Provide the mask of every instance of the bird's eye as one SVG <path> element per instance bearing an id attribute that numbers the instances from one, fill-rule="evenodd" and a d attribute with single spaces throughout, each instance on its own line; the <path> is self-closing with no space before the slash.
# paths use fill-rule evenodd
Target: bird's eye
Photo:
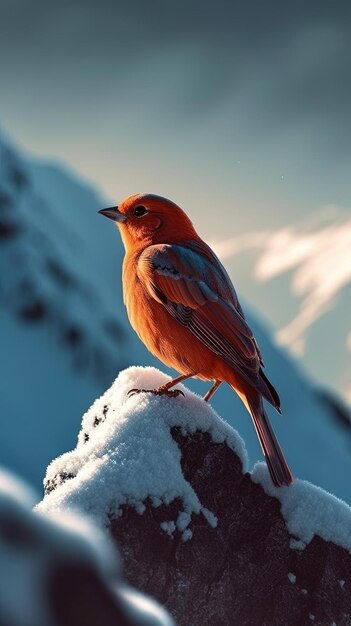
<path id="1" fill-rule="evenodd" d="M 140 206 L 135 207 L 134 212 L 133 211 L 134 216 L 139 217 L 140 217 L 146 214 L 147 213 L 147 209 L 143 206 L 139 205 Z"/>

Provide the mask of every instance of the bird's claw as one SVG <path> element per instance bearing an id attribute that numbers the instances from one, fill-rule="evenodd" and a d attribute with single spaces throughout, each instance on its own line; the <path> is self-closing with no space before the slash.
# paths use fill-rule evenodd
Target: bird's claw
<path id="1" fill-rule="evenodd" d="M 160 396 L 165 395 L 168 397 L 177 397 L 180 395 L 184 396 L 184 395 L 183 391 L 179 390 L 180 389 L 171 390 L 159 388 L 160 389 L 140 389 L 134 388 L 129 391 L 127 395 L 131 397 L 136 394 L 143 393 L 152 393 L 152 394 Z"/>
<path id="2" fill-rule="evenodd" d="M 134 395 L 140 393 L 147 392 L 150 390 L 134 388 L 130 390 L 129 390 L 127 395 L 129 396 L 127 397 L 132 397 Z"/>
<path id="3" fill-rule="evenodd" d="M 156 391 L 157 395 L 165 395 L 168 397 L 177 397 L 181 394 L 184 398 L 185 396 L 185 395 L 182 390 L 177 389 L 173 390 Z"/>

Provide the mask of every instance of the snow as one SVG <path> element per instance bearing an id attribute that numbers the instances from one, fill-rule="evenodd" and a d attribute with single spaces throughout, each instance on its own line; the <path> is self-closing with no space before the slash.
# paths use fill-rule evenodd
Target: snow
<path id="1" fill-rule="evenodd" d="M 178 514 L 176 525 L 178 529 L 178 530 L 182 531 L 186 529 L 188 526 L 191 520 L 191 515 L 189 512 L 183 511 Z"/>
<path id="2" fill-rule="evenodd" d="M 291 538 L 289 543 L 289 547 L 294 550 L 298 550 L 303 551 L 306 546 L 306 545 L 303 541 L 299 540 L 294 539 L 296 538 Z"/>
<path id="3" fill-rule="evenodd" d="M 142 626 L 173 626 L 173 621 L 161 606 L 151 599 L 122 583 L 119 555 L 107 536 L 80 516 L 75 516 L 56 512 L 54 518 L 31 510 L 35 495 L 26 485 L 7 472 L 0 470 L 0 606 L 1 624 L 15 626 L 56 626 L 58 622 L 55 613 L 55 604 L 51 604 L 53 594 L 53 576 L 58 567 L 78 564 L 84 568 L 93 569 L 107 589 L 108 606 L 111 605 L 110 588 L 115 595 L 116 613 L 121 606 L 126 616 L 124 623 Z M 81 602 L 81 597 L 75 596 L 77 603 Z M 65 601 L 64 596 L 60 596 L 61 601 Z M 77 584 L 74 592 L 78 594 Z M 84 597 L 84 588 L 80 590 Z"/>
<path id="4" fill-rule="evenodd" d="M 192 531 L 188 528 L 184 530 L 182 534 L 182 538 L 183 542 L 189 541 L 192 537 L 193 535 Z"/>
<path id="5" fill-rule="evenodd" d="M 0 471 L 0 615 L 4 623 L 16 626 L 29 626 L 33 624 L 40 626 L 50 626 L 52 622 L 48 612 L 47 587 L 50 568 L 58 562 L 58 558 L 67 558 L 71 563 L 75 558 L 89 564 L 110 575 L 119 574 L 118 557 L 105 537 L 81 518 L 60 514 L 55 521 L 46 519 L 42 514 L 32 513 L 33 492 L 8 472 Z"/>
<path id="6" fill-rule="evenodd" d="M 167 535 L 172 536 L 176 529 L 176 524 L 172 520 L 170 521 L 161 522 L 160 527 Z"/>
<path id="7" fill-rule="evenodd" d="M 209 433 L 215 443 L 225 442 L 242 460 L 244 472 L 247 468 L 247 457 L 244 444 L 239 435 L 216 414 L 212 408 L 199 397 L 181 385 L 177 385 L 186 395 L 171 398 L 145 393 L 135 394 L 129 397 L 128 392 L 134 388 L 152 389 L 165 383 L 170 379 L 155 368 L 132 367 L 121 372 L 109 390 L 97 400 L 83 417 L 77 448 L 53 461 L 47 470 L 46 482 L 52 480 L 61 473 L 72 473 L 75 477 L 63 482 L 38 505 L 39 510 L 54 513 L 63 509 L 71 511 L 77 509 L 87 514 L 94 508 L 94 520 L 104 527 L 108 522 L 108 514 L 117 514 L 123 505 L 131 505 L 142 513 L 145 501 L 149 498 L 159 506 L 160 502 L 167 504 L 178 498 L 182 499 L 183 507 L 175 520 L 165 520 L 161 527 L 168 535 L 175 531 L 175 525 L 185 539 L 190 539 L 189 526 L 192 514 L 203 514 L 211 526 L 216 526 L 215 512 L 209 511 L 203 506 L 193 488 L 183 476 L 180 461 L 180 451 L 170 432 L 172 427 L 178 427 L 185 433 L 193 433 L 197 430 Z"/>
<path id="8" fill-rule="evenodd" d="M 293 584 L 295 584 L 296 580 L 296 575 L 294 573 L 290 572 L 289 572 L 287 576 L 288 576 L 289 581 Z"/>
<path id="9" fill-rule="evenodd" d="M 256 483 L 261 485 L 266 493 L 278 499 L 281 504 L 281 511 L 289 531 L 294 537 L 308 545 L 316 534 L 326 541 L 332 542 L 346 549 L 351 555 L 351 509 L 348 505 L 331 494 L 308 482 L 297 479 L 290 487 L 277 488 L 272 483 L 266 465 L 262 463 L 257 463 L 252 472 L 252 480 Z"/>
<path id="10" fill-rule="evenodd" d="M 218 523 L 218 518 L 210 511 L 207 508 L 203 507 L 202 508 L 202 513 L 212 528 L 216 528 Z"/>
<path id="11" fill-rule="evenodd" d="M 82 556 L 90 562 L 102 570 L 108 566 L 110 573 L 120 573 L 119 560 L 112 543 L 100 529 L 89 522 L 84 517 L 70 514 L 66 511 L 58 511 L 52 516 L 38 511 L 32 512 L 34 501 L 34 493 L 31 488 L 12 474 L 0 468 L 0 505 L 1 515 L 4 519 L 13 515 L 13 523 L 17 514 L 22 518 L 22 522 L 28 524 L 32 529 L 37 528 L 48 545 L 52 542 L 66 550 L 72 556 Z"/>
<path id="12" fill-rule="evenodd" d="M 165 609 L 158 604 L 153 600 L 145 595 L 127 586 L 122 585 L 119 589 L 118 593 L 120 600 L 124 601 L 128 612 L 128 616 L 131 621 L 131 626 L 157 626 L 176 626 L 170 616 L 166 613 Z"/>

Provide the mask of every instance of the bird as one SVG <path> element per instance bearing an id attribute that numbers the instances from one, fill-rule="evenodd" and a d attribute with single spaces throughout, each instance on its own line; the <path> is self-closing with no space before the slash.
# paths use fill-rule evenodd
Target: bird
<path id="1" fill-rule="evenodd" d="M 177 377 L 156 389 L 148 390 L 133 389 L 131 393 L 147 391 L 160 395 L 176 396 L 183 392 L 173 388 L 179 383 L 192 377 L 213 383 L 203 400 L 208 401 L 224 381 L 238 394 L 251 416 L 264 454 L 273 484 L 278 487 L 291 485 L 293 476 L 276 437 L 263 404 L 265 399 L 281 414 L 280 399 L 276 390 L 263 371 L 264 363 L 258 344 L 246 319 L 234 287 L 225 268 L 210 247 L 200 238 L 186 212 L 172 201 L 156 194 L 140 193 L 129 196 L 117 206 L 101 209 L 99 213 L 115 222 L 119 229 L 125 250 L 122 270 L 123 296 L 130 323 L 148 350 L 166 365 L 180 373 Z"/>

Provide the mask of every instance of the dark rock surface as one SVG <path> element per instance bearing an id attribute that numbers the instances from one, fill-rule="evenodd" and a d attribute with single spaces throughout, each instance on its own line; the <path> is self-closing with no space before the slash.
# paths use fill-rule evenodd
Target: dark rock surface
<path id="1" fill-rule="evenodd" d="M 351 555 L 344 549 L 316 536 L 303 550 L 290 548 L 290 535 L 281 514 L 279 501 L 267 495 L 260 486 L 252 482 L 249 474 L 242 475 L 240 459 L 225 445 L 213 443 L 207 433 L 197 432 L 193 435 L 182 436 L 180 429 L 173 428 L 172 435 L 181 450 L 183 472 L 205 506 L 216 514 L 218 521 L 217 527 L 213 529 L 202 515 L 193 516 L 190 526 L 194 537 L 185 543 L 179 530 L 170 537 L 161 530 L 160 523 L 169 519 L 175 519 L 182 506 L 181 502 L 174 501 L 168 506 L 162 505 L 156 508 L 149 501 L 142 516 L 132 508 L 124 508 L 122 517 L 111 520 L 110 530 L 122 553 L 125 575 L 130 583 L 155 597 L 169 609 L 180 626 L 239 626 L 329 625 L 351 625 Z"/>

